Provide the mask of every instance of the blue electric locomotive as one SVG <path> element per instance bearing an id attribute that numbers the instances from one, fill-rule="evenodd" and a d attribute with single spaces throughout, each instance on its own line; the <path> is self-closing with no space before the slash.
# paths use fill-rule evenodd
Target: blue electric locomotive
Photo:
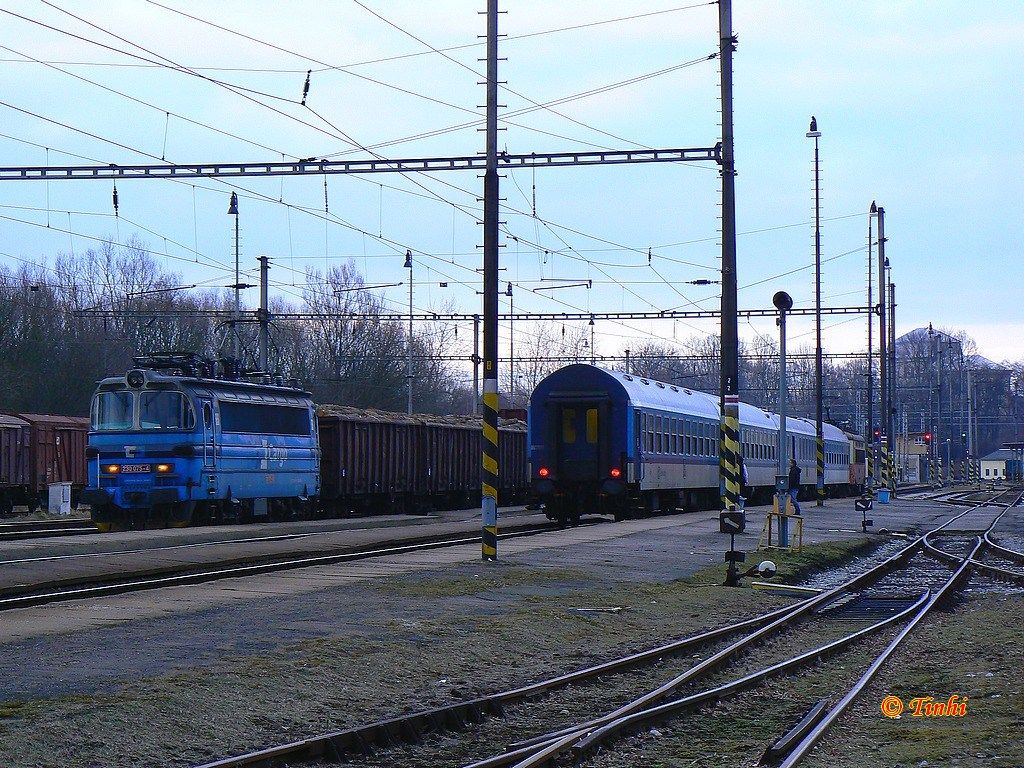
<path id="1" fill-rule="evenodd" d="M 176 525 L 257 518 L 283 519 L 301 511 L 309 499 L 319 494 L 320 451 L 314 406 L 309 393 L 293 387 L 211 377 L 209 369 L 189 359 L 149 360 L 135 361 L 153 365 L 100 381 L 92 402 L 88 449 L 88 484 L 81 498 L 92 506 L 92 518 L 100 529 Z"/>
<path id="2" fill-rule="evenodd" d="M 719 504 L 719 444 L 720 412 L 718 398 L 699 391 L 589 365 L 577 364 L 562 368 L 545 378 L 532 393 L 528 417 L 528 434 L 532 490 L 545 504 L 549 518 L 573 522 L 584 512 L 615 515 L 616 519 L 639 516 L 658 510 L 711 508 Z M 740 441 L 748 478 L 745 495 L 765 497 L 773 490 L 778 463 L 779 417 L 755 406 L 740 404 Z M 824 485 L 834 494 L 849 490 L 849 441 L 840 429 L 824 424 L 826 468 Z M 791 417 L 786 423 L 790 452 L 801 468 L 806 494 L 812 494 L 816 471 L 814 426 L 805 420 Z"/>

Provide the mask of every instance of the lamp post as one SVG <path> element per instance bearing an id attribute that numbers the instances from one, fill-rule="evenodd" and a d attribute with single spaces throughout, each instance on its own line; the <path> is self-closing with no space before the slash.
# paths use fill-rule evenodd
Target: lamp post
<path id="1" fill-rule="evenodd" d="M 409 269 L 409 321 L 407 345 L 407 412 L 410 416 L 413 412 L 413 380 L 412 357 L 413 331 L 413 322 L 412 318 L 413 308 L 413 264 L 411 251 L 407 249 L 405 260 L 404 268 Z"/>
<path id="2" fill-rule="evenodd" d="M 880 375 L 880 402 L 879 425 L 880 435 L 879 452 L 881 465 L 879 475 L 883 480 L 883 485 L 888 488 L 890 484 L 889 480 L 888 455 L 891 445 L 889 441 L 890 425 L 889 381 L 888 366 L 888 350 L 886 296 L 887 291 L 885 270 L 887 263 L 885 255 L 885 210 L 880 205 L 877 209 L 878 231 L 878 284 L 879 300 L 877 305 L 879 317 L 880 361 L 879 369 Z"/>
<path id="3" fill-rule="evenodd" d="M 884 262 L 887 271 L 888 323 L 888 391 L 889 411 L 887 415 L 888 434 L 887 441 L 888 449 L 895 466 L 898 466 L 899 443 L 896 439 L 897 425 L 897 416 L 900 400 L 897 394 L 898 390 L 895 318 L 895 286 L 892 280 L 891 266 L 888 257 Z M 894 471 L 890 473 L 891 490 L 895 492 L 898 485 L 898 473 Z"/>
<path id="4" fill-rule="evenodd" d="M 868 461 L 868 469 L 866 482 L 869 495 L 873 494 L 873 488 L 875 484 L 875 450 L 873 416 L 873 273 L 874 269 L 873 252 L 872 220 L 877 214 L 876 203 L 872 201 L 869 211 L 868 231 L 867 296 L 867 305 L 869 309 L 867 320 L 868 345 L 867 350 L 867 418 L 866 441 Z"/>
<path id="5" fill-rule="evenodd" d="M 815 205 L 815 314 L 816 340 L 815 361 L 816 371 L 816 506 L 824 506 L 824 455 L 823 432 L 823 375 L 821 319 L 821 248 L 820 225 L 820 182 L 819 139 L 821 134 L 817 126 L 816 119 L 813 115 L 806 137 L 814 139 Z"/>
<path id="6" fill-rule="evenodd" d="M 232 321 L 233 350 L 234 363 L 237 367 L 240 354 L 240 342 L 238 328 L 240 317 L 240 288 L 239 263 L 239 214 L 237 193 L 231 192 L 228 214 L 235 216 L 234 223 L 235 281 L 233 286 L 234 292 L 234 305 Z"/>

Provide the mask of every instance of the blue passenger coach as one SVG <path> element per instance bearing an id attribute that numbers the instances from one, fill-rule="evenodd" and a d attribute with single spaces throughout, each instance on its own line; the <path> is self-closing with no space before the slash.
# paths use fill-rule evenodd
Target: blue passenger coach
<path id="1" fill-rule="evenodd" d="M 309 393 L 291 387 L 209 377 L 185 365 L 176 370 L 138 368 L 100 382 L 92 402 L 88 454 L 89 480 L 81 498 L 92 506 L 92 518 L 101 529 L 156 526 L 261 518 L 282 519 L 299 512 L 310 498 L 319 494 L 320 453 L 314 407 Z"/>
<path id="2" fill-rule="evenodd" d="M 532 394 L 527 418 L 532 491 L 544 502 L 549 518 L 573 522 L 583 513 L 613 514 L 617 519 L 642 515 L 657 510 L 711 508 L 719 503 L 719 445 L 720 413 L 718 397 L 679 386 L 583 364 L 562 367 L 541 381 Z M 740 443 L 748 478 L 744 494 L 765 499 L 772 491 L 778 469 L 779 418 L 768 411 L 746 404 L 740 404 Z M 816 475 L 814 426 L 805 420 L 791 417 L 787 422 L 789 453 L 801 466 L 804 494 L 812 493 Z M 826 457 L 825 488 L 834 495 L 848 491 L 849 443 L 840 429 L 826 424 L 824 430 Z"/>

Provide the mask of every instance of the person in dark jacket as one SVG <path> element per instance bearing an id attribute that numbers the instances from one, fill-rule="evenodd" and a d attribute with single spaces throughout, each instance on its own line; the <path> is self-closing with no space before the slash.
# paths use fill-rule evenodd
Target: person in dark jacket
<path id="1" fill-rule="evenodd" d="M 795 513 L 801 515 L 801 510 L 798 501 L 798 495 L 800 487 L 801 471 L 795 460 L 791 459 L 789 471 L 789 493 Z"/>

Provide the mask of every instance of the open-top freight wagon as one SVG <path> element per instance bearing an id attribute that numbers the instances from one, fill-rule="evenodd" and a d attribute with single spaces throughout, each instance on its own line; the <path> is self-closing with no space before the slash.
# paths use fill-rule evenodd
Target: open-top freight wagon
<path id="1" fill-rule="evenodd" d="M 321 405 L 317 408 L 321 453 L 321 505 L 328 514 L 374 513 L 390 510 L 403 510 L 410 513 L 475 506 L 480 503 L 482 435 L 480 417 L 458 416 L 412 415 L 332 405 Z M 499 422 L 499 504 L 507 504 L 524 500 L 528 487 L 525 423 L 511 419 Z"/>
<path id="2" fill-rule="evenodd" d="M 54 415 L 0 412 L 0 514 L 9 514 L 15 505 L 23 505 L 34 511 L 45 504 L 49 485 L 57 483 L 71 483 L 72 504 L 77 505 L 80 493 L 87 480 L 85 452 L 88 438 L 89 420 L 85 418 Z"/>

